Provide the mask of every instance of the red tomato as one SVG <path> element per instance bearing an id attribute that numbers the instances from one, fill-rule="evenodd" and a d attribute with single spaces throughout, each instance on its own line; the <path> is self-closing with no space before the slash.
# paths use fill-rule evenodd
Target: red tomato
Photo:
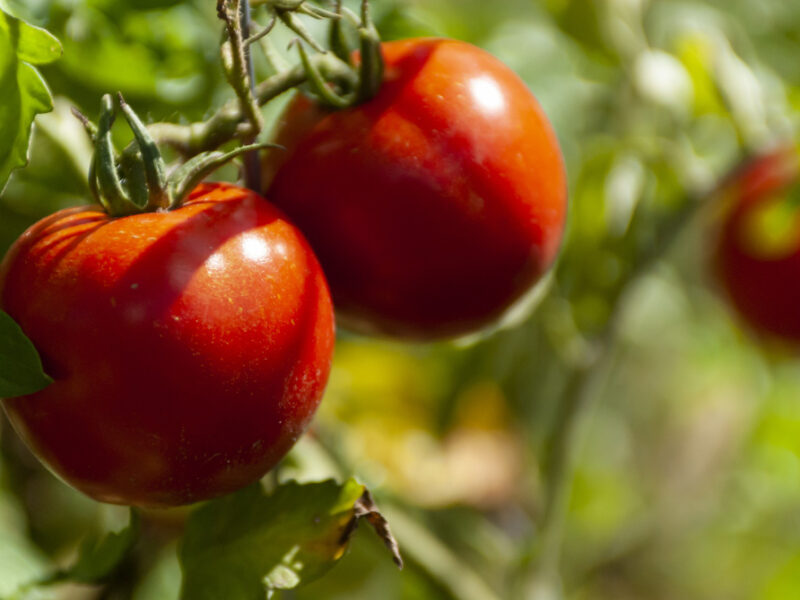
<path id="1" fill-rule="evenodd" d="M 333 315 L 328 289 L 318 262 L 301 234 L 279 211 L 256 194 L 223 183 L 200 186 L 179 210 L 112 219 L 97 207 L 66 209 L 34 225 L 16 242 L 0 267 L 0 304 L 21 326 L 42 354 L 44 366 L 56 383 L 34 395 L 4 400 L 4 406 L 13 425 L 38 456 L 61 478 L 90 496 L 104 502 L 149 506 L 180 505 L 228 493 L 257 480 L 280 460 L 306 428 L 318 404 L 329 373 L 334 341 Z"/>
<path id="2" fill-rule="evenodd" d="M 328 114 L 303 97 L 296 97 L 285 114 L 277 138 L 288 150 L 269 190 L 269 197 L 290 215 L 311 242 L 327 275 L 340 321 L 358 330 L 409 338 L 432 338 L 470 333 L 494 321 L 539 280 L 557 255 L 565 221 L 566 179 L 558 143 L 535 97 L 513 72 L 486 52 L 463 42 L 437 39 L 418 39 L 383 44 L 387 74 L 379 94 L 367 104 Z"/>
<path id="3" fill-rule="evenodd" d="M 782 148 L 752 162 L 733 178 L 724 195 L 728 207 L 721 226 L 716 255 L 717 270 L 730 299 L 743 318 L 756 332 L 800 344 L 800 183 L 798 179 L 800 160 L 796 148 Z"/>

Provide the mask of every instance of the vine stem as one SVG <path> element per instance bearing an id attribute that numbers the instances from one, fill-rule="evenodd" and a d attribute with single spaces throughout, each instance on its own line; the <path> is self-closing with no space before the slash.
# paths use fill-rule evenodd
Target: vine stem
<path id="1" fill-rule="evenodd" d="M 225 22 L 228 39 L 223 42 L 221 50 L 224 70 L 226 75 L 238 98 L 242 115 L 245 119 L 247 128 L 243 136 L 245 142 L 252 142 L 263 127 L 263 118 L 260 112 L 258 103 L 253 92 L 253 80 L 250 74 L 248 62 L 246 58 L 248 50 L 245 40 L 246 36 L 242 28 L 242 23 L 246 20 L 249 27 L 249 10 L 244 10 L 248 0 L 230 0 L 232 6 L 228 6 L 228 0 L 218 0 L 217 8 L 220 18 Z"/>
<path id="2" fill-rule="evenodd" d="M 326 93 L 329 85 L 346 90 L 359 90 L 359 94 L 351 94 L 350 103 L 367 100 L 376 92 L 382 80 L 383 64 L 378 34 L 369 18 L 367 0 L 363 0 L 361 21 L 353 14 L 353 24 L 359 31 L 364 59 L 360 69 L 351 64 L 349 51 L 325 52 L 295 17 L 295 12 L 321 19 L 331 19 L 335 27 L 342 19 L 349 21 L 350 13 L 346 10 L 332 12 L 306 4 L 304 0 L 217 0 L 217 14 L 226 25 L 226 37 L 220 47 L 225 74 L 237 97 L 224 105 L 206 121 L 188 124 L 154 123 L 146 127 L 156 143 L 169 146 L 188 159 L 201 153 L 215 150 L 226 143 L 238 139 L 246 145 L 252 144 L 262 130 L 264 123 L 260 108 L 274 98 L 311 80 L 324 82 Z M 302 38 L 322 51 L 292 68 L 284 68 L 276 58 L 266 37 L 278 20 L 282 20 Z M 269 60 L 277 70 L 275 74 L 256 85 L 250 46 L 257 41 L 261 43 Z M 246 157 L 245 174 L 248 187 L 259 190 L 260 168 L 257 154 Z M 267 26 L 252 35 L 252 7 L 266 6 L 272 12 L 272 18 Z"/>
<path id="3" fill-rule="evenodd" d="M 240 100 L 236 99 L 224 105 L 207 121 L 183 125 L 171 123 L 153 123 L 147 127 L 157 143 L 170 146 L 185 156 L 193 156 L 202 152 L 213 150 L 243 134 L 242 127 L 249 127 L 244 121 Z M 254 95 L 256 103 L 261 106 L 283 93 L 308 81 L 308 75 L 303 65 L 301 64 L 271 76 L 256 86 Z M 328 81 L 352 83 L 356 75 L 347 63 L 329 53 L 313 56 L 309 59 Z"/>
<path id="4" fill-rule="evenodd" d="M 245 183 L 248 188 L 258 193 L 261 193 L 261 170 L 258 150 L 246 153 L 244 159 L 244 167 Z M 243 43 L 243 51 L 250 93 L 250 97 L 254 104 L 258 107 L 256 96 L 255 73 L 251 50 L 251 43 Z M 243 40 L 249 40 L 251 27 L 251 9 L 249 0 L 242 0 L 241 4 L 240 25 Z M 257 133 L 245 142 L 253 143 L 257 137 Z"/>
<path id="5" fill-rule="evenodd" d="M 749 159 L 745 158 L 740 163 L 740 167 L 728 170 L 731 175 L 722 179 L 711 189 L 698 194 L 689 194 L 679 211 L 669 220 L 648 252 L 643 253 L 635 263 L 628 278 L 613 299 L 614 310 L 595 348 L 592 358 L 575 368 L 564 390 L 555 420 L 553 430 L 546 447 L 544 473 L 546 487 L 543 511 L 534 551 L 529 554 L 533 558 L 521 566 L 526 569 L 533 563 L 532 577 L 523 582 L 523 599 L 528 600 L 556 600 L 563 597 L 559 575 L 562 549 L 574 474 L 576 456 L 581 440 L 582 423 L 596 402 L 605 377 L 610 373 L 612 352 L 626 304 L 625 297 L 651 267 L 664 257 L 687 226 L 707 204 L 701 200 L 715 197 L 736 175 Z"/>

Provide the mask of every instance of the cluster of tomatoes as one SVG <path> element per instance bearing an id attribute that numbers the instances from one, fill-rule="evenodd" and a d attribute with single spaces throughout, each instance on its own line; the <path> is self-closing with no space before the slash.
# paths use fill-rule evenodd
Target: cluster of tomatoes
<path id="1" fill-rule="evenodd" d="M 564 168 L 555 136 L 533 95 L 513 72 L 482 50 L 454 40 L 421 39 L 383 44 L 385 77 L 377 97 L 355 107 L 333 112 L 298 94 L 282 116 L 275 140 L 287 149 L 264 160 L 265 196 L 228 184 L 201 184 L 180 207 L 113 219 L 98 206 L 64 210 L 32 226 L 12 247 L 0 267 L 0 307 L 12 316 L 35 344 L 54 383 L 39 393 L 4 401 L 6 412 L 19 433 L 54 473 L 92 497 L 105 502 L 150 506 L 185 504 L 231 492 L 261 477 L 283 457 L 309 424 L 325 388 L 334 348 L 334 306 L 339 323 L 360 333 L 412 340 L 440 339 L 473 333 L 496 321 L 537 283 L 555 259 L 563 233 L 567 200 Z M 800 162 L 796 148 L 783 148 L 749 164 L 726 189 L 728 205 L 715 255 L 720 277 L 734 305 L 756 331 L 800 343 Z"/>
<path id="2" fill-rule="evenodd" d="M 36 394 L 5 400 L 5 411 L 20 434 L 54 473 L 92 497 L 105 502 L 150 506 L 185 504 L 227 493 L 257 480 L 283 457 L 307 426 L 325 389 L 334 347 L 334 305 L 340 322 L 357 331 L 404 339 L 424 340 L 465 335 L 492 324 L 536 283 L 556 258 L 566 218 L 566 180 L 558 143 L 534 96 L 514 73 L 484 51 L 457 41 L 425 39 L 383 44 L 385 78 L 377 97 L 356 107 L 330 112 L 299 94 L 284 113 L 276 138 L 288 151 L 263 165 L 269 177 L 264 196 L 227 184 L 202 184 L 176 209 L 112 218 L 97 206 L 64 210 L 34 225 L 16 242 L 0 266 L 0 307 L 13 317 L 35 344 L 54 383 Z"/>
<path id="3" fill-rule="evenodd" d="M 19 433 L 54 473 L 92 497 L 105 502 L 150 506 L 185 504 L 231 492 L 261 477 L 284 456 L 308 425 L 324 392 L 334 348 L 334 306 L 339 323 L 360 333 L 412 340 L 440 339 L 473 333 L 496 321 L 537 283 L 555 259 L 563 233 L 567 201 L 564 167 L 555 137 L 534 96 L 513 72 L 482 50 L 454 40 L 421 39 L 383 44 L 386 75 L 377 97 L 355 107 L 333 112 L 298 94 L 282 116 L 275 140 L 287 149 L 264 160 L 265 196 L 228 184 L 201 184 L 180 207 L 113 219 L 98 206 L 64 210 L 32 226 L 12 247 L 0 267 L 0 307 L 12 316 L 35 344 L 54 383 L 39 393 L 4 401 L 6 412 Z M 716 265 L 733 304 L 757 332 L 800 343 L 800 159 L 795 148 L 783 148 L 747 165 L 724 191 L 728 205 L 717 244 Z"/>

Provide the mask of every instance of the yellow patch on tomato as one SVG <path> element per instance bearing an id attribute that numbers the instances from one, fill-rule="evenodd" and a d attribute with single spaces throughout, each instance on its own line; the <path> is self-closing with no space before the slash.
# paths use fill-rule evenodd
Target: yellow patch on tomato
<path id="1" fill-rule="evenodd" d="M 743 250 L 752 257 L 767 260 L 777 260 L 785 258 L 800 250 L 800 190 L 795 189 L 788 194 L 782 194 L 760 203 L 750 211 L 743 221 L 740 228 L 740 240 Z"/>

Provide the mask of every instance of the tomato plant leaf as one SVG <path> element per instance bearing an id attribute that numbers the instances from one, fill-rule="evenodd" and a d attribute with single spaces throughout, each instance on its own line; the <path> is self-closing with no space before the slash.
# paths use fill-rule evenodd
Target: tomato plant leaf
<path id="1" fill-rule="evenodd" d="M 401 560 L 385 521 L 377 512 L 365 488 L 352 479 L 342 485 L 330 480 L 321 483 L 301 484 L 292 481 L 281 485 L 270 495 L 266 495 L 260 485 L 255 485 L 235 494 L 207 503 L 192 514 L 189 520 L 180 555 L 184 577 L 181 598 L 185 600 L 210 600 L 224 597 L 228 600 L 261 600 L 275 590 L 296 588 L 322 576 L 344 555 L 350 538 L 360 519 L 365 518 L 394 550 L 396 562 Z"/>
<path id="2" fill-rule="evenodd" d="M 40 357 L 32 342 L 26 337 L 17 323 L 7 314 L 0 310 L 0 397 L 9 398 L 31 394 L 48 386 L 53 380 L 44 373 Z"/>
<path id="3" fill-rule="evenodd" d="M 59 41 L 45 30 L 28 24 L 6 13 L 0 4 L 0 88 L 3 92 L 0 102 L 0 191 L 2 191 L 12 171 L 27 164 L 31 129 L 35 115 L 52 110 L 52 97 L 46 84 L 34 65 L 46 64 L 59 58 L 62 49 Z"/>
<path id="4" fill-rule="evenodd" d="M 138 514 L 131 509 L 129 523 L 121 530 L 87 537 L 81 544 L 78 558 L 75 564 L 62 573 L 62 578 L 85 583 L 92 583 L 101 581 L 111 575 L 127 555 L 138 538 L 140 527 Z"/>

